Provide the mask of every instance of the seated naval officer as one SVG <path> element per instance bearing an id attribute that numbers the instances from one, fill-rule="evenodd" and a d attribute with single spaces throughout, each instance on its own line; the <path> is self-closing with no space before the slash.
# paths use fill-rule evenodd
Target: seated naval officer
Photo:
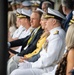
<path id="1" fill-rule="evenodd" d="M 16 15 L 17 15 L 17 19 L 16 23 L 18 27 L 19 25 L 19 27 L 14 33 L 12 37 L 9 36 L 8 41 L 12 41 L 15 40 L 26 37 L 28 35 L 32 32 L 29 31 L 32 30 L 32 26 L 30 29 L 31 24 L 30 23 L 30 16 L 32 12 L 32 11 L 27 10 L 23 9 L 18 9 Z M 22 16 L 21 14 L 22 11 Z M 24 16 L 26 15 L 26 17 Z M 21 12 L 20 13 L 20 11 L 21 11 Z M 26 14 L 26 13 L 27 13 L 28 14 Z M 25 35 L 24 36 L 24 34 L 25 34 Z"/>
<path id="2" fill-rule="evenodd" d="M 61 27 L 61 22 L 60 21 L 64 19 L 64 16 L 62 14 L 55 10 L 48 8 L 48 14 L 44 17 L 47 18 L 46 24 L 45 29 L 46 27 L 46 30 L 50 32 L 50 35 L 47 37 L 46 42 L 45 42 L 41 52 L 40 53 L 40 57 L 37 61 L 33 62 L 29 62 L 25 60 L 24 62 L 20 63 L 19 62 L 19 66 L 18 64 L 19 68 L 13 71 L 12 72 L 10 75 L 40 75 L 46 72 L 51 72 L 54 68 L 54 67 L 60 59 L 64 52 L 65 48 L 65 32 Z"/>
<path id="3" fill-rule="evenodd" d="M 23 9 L 22 10 L 22 15 L 20 14 L 18 15 L 17 13 L 18 16 L 16 17 L 20 18 L 21 25 L 25 27 L 25 30 L 22 32 L 20 34 L 19 38 L 16 39 L 20 39 L 23 38 L 31 34 L 31 31 L 34 29 L 31 27 L 30 20 L 31 11 Z M 21 47 L 20 47 L 16 49 L 15 48 L 14 50 L 18 52 L 20 52 Z M 12 56 L 11 52 L 10 54 L 10 58 Z M 20 31 L 22 30 L 18 30 Z M 13 38 L 12 40 L 14 40 Z M 25 15 L 26 15 L 26 16 L 25 17 Z M 17 34 L 16 33 L 16 35 L 17 35 Z M 13 49 L 12 49 L 12 50 L 13 50 Z"/>

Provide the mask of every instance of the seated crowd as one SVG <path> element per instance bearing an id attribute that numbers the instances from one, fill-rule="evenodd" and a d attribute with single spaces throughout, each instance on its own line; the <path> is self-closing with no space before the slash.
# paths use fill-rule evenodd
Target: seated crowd
<path id="1" fill-rule="evenodd" d="M 65 16 L 60 12 L 58 10 L 54 10 L 53 5 L 54 1 L 53 3 L 51 0 L 47 1 L 44 1 L 41 6 L 41 8 L 39 8 L 39 4 L 40 3 L 27 1 L 19 2 L 17 0 L 16 4 L 13 2 L 11 2 L 12 10 L 13 11 L 8 11 L 8 30 L 9 28 L 8 35 L 8 45 L 9 51 L 8 49 L 9 54 L 9 58 L 7 64 L 7 75 L 72 75 L 72 74 L 74 75 L 74 39 L 74 9 L 74 1 L 72 0 L 62 0 L 61 5 L 62 5 L 62 9 L 63 13 L 67 16 Z M 17 5 L 17 8 L 15 10 L 14 7 L 16 5 Z"/>

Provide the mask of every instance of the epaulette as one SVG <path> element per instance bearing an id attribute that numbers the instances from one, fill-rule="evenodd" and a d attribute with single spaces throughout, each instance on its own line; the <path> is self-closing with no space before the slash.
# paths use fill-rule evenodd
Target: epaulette
<path id="1" fill-rule="evenodd" d="M 54 33 L 54 35 L 59 34 L 59 31 L 57 29 Z"/>
<path id="2" fill-rule="evenodd" d="M 74 19 L 70 20 L 69 26 L 70 25 L 74 24 Z"/>

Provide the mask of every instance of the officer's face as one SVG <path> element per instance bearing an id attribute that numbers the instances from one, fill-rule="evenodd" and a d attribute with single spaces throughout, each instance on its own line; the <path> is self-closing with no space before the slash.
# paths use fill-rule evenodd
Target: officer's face
<path id="1" fill-rule="evenodd" d="M 16 21 L 16 25 L 18 28 L 21 24 L 20 19 L 21 18 L 17 17 Z"/>
<path id="2" fill-rule="evenodd" d="M 40 26 L 40 17 L 38 13 L 32 13 L 30 18 L 31 26 L 34 28 L 38 28 L 36 27 Z"/>
<path id="3" fill-rule="evenodd" d="M 48 18 L 46 22 L 46 24 L 45 28 L 48 32 L 49 31 L 52 29 L 53 29 L 54 26 L 53 21 L 54 23 L 53 18 Z"/>
<path id="4" fill-rule="evenodd" d="M 23 27 L 24 26 L 26 25 L 26 18 L 20 18 L 20 21 Z"/>

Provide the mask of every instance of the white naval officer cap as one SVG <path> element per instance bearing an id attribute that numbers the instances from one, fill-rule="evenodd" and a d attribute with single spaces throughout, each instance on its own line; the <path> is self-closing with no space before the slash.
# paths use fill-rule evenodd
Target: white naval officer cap
<path id="1" fill-rule="evenodd" d="M 20 9 L 22 10 L 20 15 L 18 15 L 19 18 L 23 18 L 30 17 L 32 13 L 32 11 L 30 10 Z"/>
<path id="2" fill-rule="evenodd" d="M 22 2 L 18 1 L 13 1 L 12 0 L 11 5 L 16 4 L 20 4 Z"/>
<path id="3" fill-rule="evenodd" d="M 45 16 L 45 18 L 55 18 L 61 21 L 61 20 L 65 19 L 64 15 L 62 15 L 59 11 L 51 9 L 52 8 L 48 8 L 48 12 Z"/>
<path id="4" fill-rule="evenodd" d="M 43 13 L 47 13 L 42 10 L 43 9 L 38 8 L 35 10 L 42 12 Z"/>
<path id="5" fill-rule="evenodd" d="M 33 7 L 39 7 L 41 5 L 39 3 L 35 2 L 30 5 Z"/>
<path id="6" fill-rule="evenodd" d="M 42 3 L 47 3 L 52 5 L 50 1 L 45 1 Z"/>
<path id="7" fill-rule="evenodd" d="M 29 1 L 23 1 L 22 4 L 24 6 L 31 6 L 31 2 Z"/>
<path id="8" fill-rule="evenodd" d="M 23 9 L 18 8 L 16 11 L 16 16 L 19 16 L 21 14 L 22 10 Z"/>

